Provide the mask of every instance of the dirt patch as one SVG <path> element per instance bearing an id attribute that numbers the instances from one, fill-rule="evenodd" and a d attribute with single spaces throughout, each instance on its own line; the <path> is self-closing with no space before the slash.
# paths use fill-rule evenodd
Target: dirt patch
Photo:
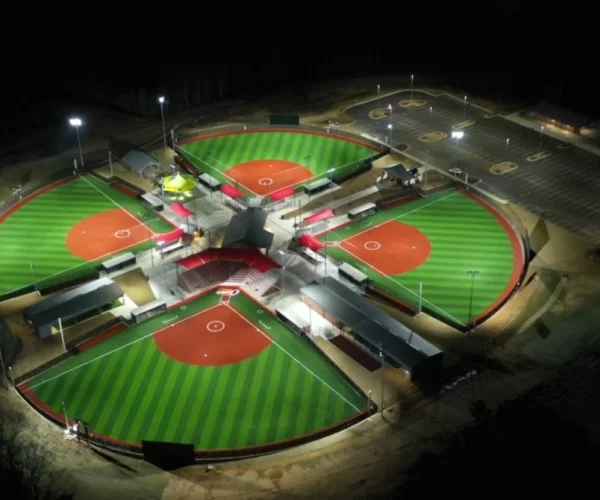
<path id="1" fill-rule="evenodd" d="M 298 185 L 312 178 L 313 174 L 310 169 L 297 163 L 285 160 L 273 159 L 263 159 L 259 160 L 254 160 L 238 164 L 233 167 L 226 170 L 224 174 L 248 190 L 259 196 L 265 196 L 285 188 Z"/>
<path id="2" fill-rule="evenodd" d="M 512 171 L 518 168 L 518 165 L 514 163 L 510 162 L 502 162 L 492 166 L 490 169 L 490 172 L 497 175 L 501 175 Z"/>
<path id="3" fill-rule="evenodd" d="M 447 138 L 449 136 L 445 133 L 440 131 L 435 131 L 430 133 L 422 135 L 418 139 L 423 142 L 437 142 Z"/>
<path id="4" fill-rule="evenodd" d="M 404 108 L 419 108 L 424 106 L 428 104 L 426 100 L 418 99 L 406 99 L 399 102 L 399 105 Z"/>
<path id="5" fill-rule="evenodd" d="M 391 276 L 405 273 L 418 267 L 426 262 L 431 252 L 431 242 L 426 235 L 413 226 L 395 221 L 388 221 L 344 240 L 339 244 L 340 248 L 364 262 L 384 275 Z"/>
<path id="6" fill-rule="evenodd" d="M 203 366 L 219 366 L 237 363 L 257 355 L 271 344 L 271 340 L 228 306 L 220 305 L 208 309 L 184 321 L 170 326 L 155 334 L 153 338 L 158 348 L 169 357 L 187 364 Z"/>
<path id="7" fill-rule="evenodd" d="M 543 151 L 536 153 L 527 157 L 526 160 L 530 162 L 534 162 L 539 161 L 543 159 L 545 159 L 551 156 L 551 153 Z"/>
<path id="8" fill-rule="evenodd" d="M 106 257 L 132 247 L 146 241 L 151 237 L 150 230 L 121 208 L 117 208 L 87 217 L 72 227 L 66 238 L 66 245 L 72 254 L 86 261 L 92 261 Z"/>
<path id="9" fill-rule="evenodd" d="M 156 298 L 146 278 L 142 269 L 138 268 L 128 272 L 112 278 L 120 287 L 122 290 L 138 307 L 153 301 L 157 299 Z"/>
<path id="10" fill-rule="evenodd" d="M 369 112 L 369 118 L 376 120 L 388 117 L 389 116 L 389 112 L 388 108 L 377 108 Z"/>

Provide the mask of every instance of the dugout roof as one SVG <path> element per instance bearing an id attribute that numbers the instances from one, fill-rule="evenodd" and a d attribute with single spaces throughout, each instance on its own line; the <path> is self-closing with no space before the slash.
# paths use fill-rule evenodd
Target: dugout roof
<path id="1" fill-rule="evenodd" d="M 409 329 L 404 325 L 386 314 L 359 294 L 354 292 L 332 277 L 325 277 L 301 288 L 301 293 L 324 308 L 327 313 L 331 314 L 349 327 L 365 341 L 373 346 L 382 348 L 383 353 L 411 371 L 423 361 L 442 352 L 439 349 Z"/>
<path id="2" fill-rule="evenodd" d="M 24 310 L 23 315 L 26 320 L 38 327 L 50 324 L 55 324 L 60 318 L 64 321 L 103 306 L 123 297 L 123 293 L 118 284 L 109 278 L 105 277 L 53 296 Z"/>
<path id="3" fill-rule="evenodd" d="M 235 245 L 242 245 L 250 248 L 263 249 L 267 249 L 271 247 L 275 235 L 264 228 L 267 219 L 268 213 L 264 210 L 260 208 L 249 208 L 241 213 L 233 216 L 226 230 L 224 237 L 222 247 L 229 247 Z"/>
<path id="4" fill-rule="evenodd" d="M 386 172 L 393 178 L 401 180 L 409 180 L 414 177 L 414 174 L 409 170 L 405 168 L 403 164 L 400 163 L 383 169 Z"/>
<path id="5" fill-rule="evenodd" d="M 130 151 L 121 158 L 120 157 L 121 162 L 134 171 L 141 175 L 147 167 L 154 166 L 160 169 L 160 162 L 149 154 L 145 152 L 137 150 Z"/>

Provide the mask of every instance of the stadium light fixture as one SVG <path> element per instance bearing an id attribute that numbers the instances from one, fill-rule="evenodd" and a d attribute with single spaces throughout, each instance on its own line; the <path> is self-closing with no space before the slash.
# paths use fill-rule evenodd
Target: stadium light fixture
<path id="1" fill-rule="evenodd" d="M 78 117 L 74 117 L 69 119 L 69 122 L 71 126 L 75 127 L 77 138 L 80 157 L 81 168 L 82 167 L 84 167 L 84 162 L 81 143 L 80 138 L 79 131 L 79 127 L 83 125 L 83 121 L 79 118 Z"/>
<path id="2" fill-rule="evenodd" d="M 160 102 L 161 116 L 163 135 L 163 137 L 165 149 L 167 148 L 166 133 L 165 123 L 164 114 L 164 109 L 163 105 L 165 101 L 165 97 L 161 95 L 158 99 L 159 104 Z"/>

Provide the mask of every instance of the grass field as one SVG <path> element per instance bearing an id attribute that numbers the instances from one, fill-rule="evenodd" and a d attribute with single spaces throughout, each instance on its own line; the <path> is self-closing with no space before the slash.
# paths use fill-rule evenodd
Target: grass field
<path id="1" fill-rule="evenodd" d="M 385 210 L 319 237 L 329 245 L 326 249 L 327 254 L 339 261 L 347 262 L 363 272 L 383 291 L 409 305 L 418 305 L 420 282 L 423 286 L 423 308 L 433 312 L 456 324 L 466 324 L 473 318 L 485 313 L 511 292 L 515 285 L 515 276 L 519 275 L 523 265 L 522 252 L 513 231 L 503 225 L 490 210 L 474 199 L 461 192 L 445 192 Z M 387 275 L 377 269 L 394 265 L 389 259 L 397 259 L 396 266 L 403 262 L 402 237 L 398 236 L 398 226 L 388 226 L 393 221 L 408 225 L 420 231 L 429 241 L 431 251 L 425 261 L 401 274 Z M 379 240 L 383 245 L 382 251 L 366 251 L 350 245 L 358 238 L 365 240 Z M 479 271 L 478 275 L 473 278 L 468 271 Z M 392 253 L 381 253 L 386 248 L 392 248 Z M 378 231 L 379 236 L 368 237 Z M 370 242 L 371 248 L 375 248 L 375 242 Z"/>
<path id="2" fill-rule="evenodd" d="M 347 173 L 377 153 L 374 149 L 362 144 L 324 133 L 306 133 L 290 131 L 279 132 L 260 131 L 219 135 L 182 143 L 178 148 L 184 157 L 197 168 L 225 183 L 236 183 L 227 171 L 241 164 L 254 160 L 272 159 L 289 161 L 308 168 L 314 177 L 325 176 L 330 169 L 337 169 L 331 174 L 334 179 Z M 242 182 L 241 188 L 248 194 L 258 194 L 251 191 L 252 187 Z M 280 188 L 288 187 L 286 181 L 276 187 Z M 300 187 L 305 183 L 298 181 L 294 187 Z"/>
<path id="3" fill-rule="evenodd" d="M 63 401 L 71 418 L 82 418 L 90 423 L 92 432 L 134 444 L 140 444 L 142 440 L 171 441 L 194 444 L 196 449 L 212 450 L 238 448 L 274 442 L 300 436 L 336 423 L 364 409 L 367 403 L 312 346 L 242 294 L 232 297 L 229 306 L 217 305 L 220 297 L 213 293 L 181 306 L 127 330 L 31 379 L 24 390 L 26 396 L 32 393 L 61 416 Z M 236 317 L 242 314 L 252 324 L 250 334 L 269 336 L 271 343 L 257 355 L 238 363 L 218 366 L 202 366 L 183 363 L 164 354 L 157 346 L 155 335 L 169 335 L 170 324 L 194 320 L 216 308 L 230 309 L 228 313 Z M 227 333 L 222 333 L 223 349 L 236 349 L 235 345 L 228 345 Z M 189 326 L 197 332 L 200 326 Z M 255 327 L 260 327 L 261 333 L 254 332 Z"/>
<path id="4" fill-rule="evenodd" d="M 158 233 L 168 232 L 173 228 L 136 200 L 108 186 L 94 177 L 88 176 L 60 184 L 53 188 L 24 199 L 20 205 L 7 213 L 0 215 L 0 267 L 3 276 L 0 282 L 0 296 L 15 290 L 23 288 L 34 283 L 30 264 L 33 264 L 36 279 L 41 287 L 66 279 L 78 273 L 83 273 L 93 265 L 70 252 L 66 244 L 67 235 L 74 225 L 92 215 L 115 209 L 122 208 L 132 215 L 130 225 L 140 224 L 141 220 L 151 230 Z M 127 250 L 136 250 L 149 246 L 153 242 L 148 242 Z"/>

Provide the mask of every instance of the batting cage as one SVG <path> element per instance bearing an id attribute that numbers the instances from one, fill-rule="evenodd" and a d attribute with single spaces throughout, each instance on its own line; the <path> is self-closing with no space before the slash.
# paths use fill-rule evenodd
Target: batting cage
<path id="1" fill-rule="evenodd" d="M 132 143 L 117 138 L 113 136 L 109 136 L 109 156 L 111 161 L 117 161 L 129 170 L 137 174 L 141 177 L 152 178 L 156 176 L 161 171 L 161 164 L 159 160 L 142 148 Z"/>

